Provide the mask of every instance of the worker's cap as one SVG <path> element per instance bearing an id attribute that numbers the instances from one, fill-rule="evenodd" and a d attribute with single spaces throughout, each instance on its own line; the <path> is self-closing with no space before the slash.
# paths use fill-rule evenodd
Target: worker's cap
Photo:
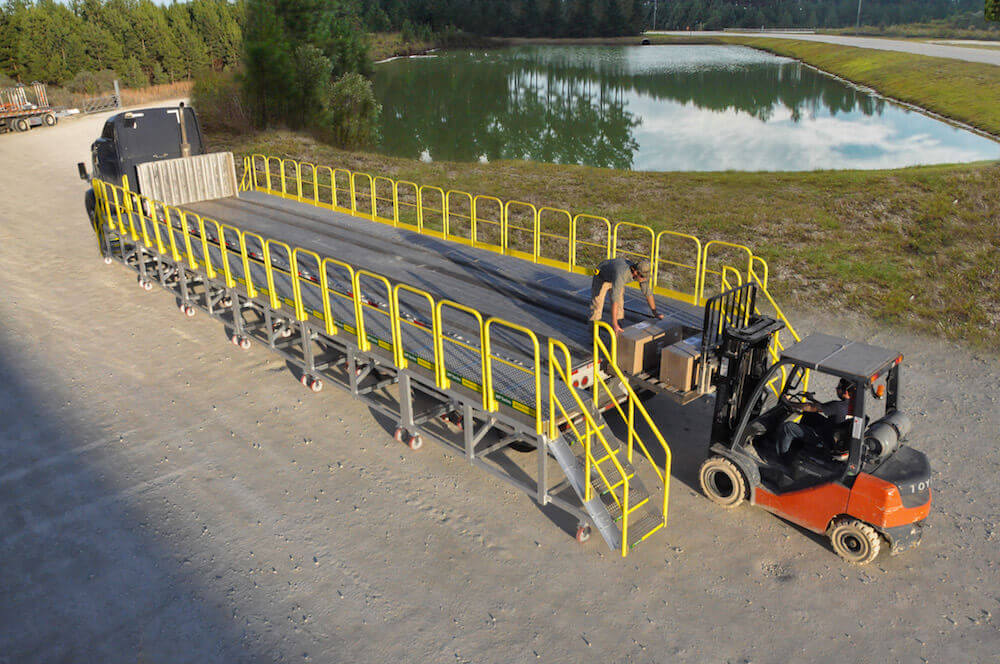
<path id="1" fill-rule="evenodd" d="M 644 278 L 648 278 L 650 273 L 651 267 L 650 261 L 647 259 L 642 259 L 634 263 L 634 267 L 639 276 Z"/>

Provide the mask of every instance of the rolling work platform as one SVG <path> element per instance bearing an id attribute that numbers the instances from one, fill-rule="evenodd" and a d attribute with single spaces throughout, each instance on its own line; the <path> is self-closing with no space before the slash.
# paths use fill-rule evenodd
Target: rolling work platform
<path id="1" fill-rule="evenodd" d="M 157 284 L 174 294 L 184 315 L 205 311 L 229 327 L 233 343 L 247 349 L 255 341 L 281 354 L 295 368 L 303 385 L 317 392 L 331 382 L 397 422 L 396 439 L 417 450 L 427 436 L 532 496 L 539 504 L 554 504 L 578 518 L 577 540 L 587 539 L 592 525 L 622 555 L 666 525 L 670 474 L 670 449 L 639 397 L 664 388 L 649 376 L 627 376 L 618 368 L 616 339 L 609 325 L 587 323 L 591 275 L 599 260 L 618 255 L 650 258 L 658 311 L 695 329 L 719 325 L 702 307 L 715 292 L 754 282 L 769 302 L 766 264 L 746 247 L 722 242 L 703 243 L 691 236 L 550 208 L 261 156 L 245 159 L 238 185 L 232 155 L 209 154 L 139 165 L 140 194 L 123 185 L 94 180 L 98 237 L 106 262 L 119 261 L 137 271 L 139 284 L 148 291 Z M 645 301 L 633 290 L 626 297 L 626 319 L 644 319 Z M 621 417 L 618 438 L 602 415 L 609 410 Z M 706 367 L 693 397 L 711 390 Z M 673 394 L 681 402 L 692 394 Z"/>

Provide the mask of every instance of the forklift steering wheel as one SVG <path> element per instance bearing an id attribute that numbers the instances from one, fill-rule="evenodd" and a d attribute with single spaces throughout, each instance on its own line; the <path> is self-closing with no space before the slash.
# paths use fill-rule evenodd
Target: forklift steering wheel
<path id="1" fill-rule="evenodd" d="M 781 400 L 783 404 L 790 409 L 795 411 L 799 411 L 799 407 L 812 402 L 811 393 L 805 392 L 799 392 L 795 393 L 784 394 Z"/>

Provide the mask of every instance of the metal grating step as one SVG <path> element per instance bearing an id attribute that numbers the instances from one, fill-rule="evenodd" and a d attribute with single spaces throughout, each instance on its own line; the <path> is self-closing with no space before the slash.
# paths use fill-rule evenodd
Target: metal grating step
<path id="1" fill-rule="evenodd" d="M 662 516 L 653 511 L 643 513 L 640 512 L 641 516 L 638 520 L 629 523 L 628 533 L 629 547 L 633 548 L 638 545 L 641 541 L 663 526 L 663 521 Z"/>
<path id="2" fill-rule="evenodd" d="M 620 521 L 622 514 L 622 506 L 615 500 L 615 496 L 624 502 L 623 487 L 619 487 L 614 492 L 608 491 L 600 494 L 601 499 L 612 519 L 616 521 Z M 634 477 L 630 480 L 628 493 L 629 503 L 629 509 L 633 509 L 638 505 L 650 497 L 648 492 L 638 477 Z"/>
<path id="3" fill-rule="evenodd" d="M 622 481 L 622 477 L 616 465 L 608 457 L 598 463 L 600 470 L 604 475 L 610 486 L 615 487 Z M 622 450 L 618 450 L 615 455 L 626 475 L 631 480 L 635 475 L 635 470 L 631 463 L 628 462 Z M 608 491 L 609 488 L 596 470 L 591 470 L 591 479 L 592 485 L 602 493 Z"/>

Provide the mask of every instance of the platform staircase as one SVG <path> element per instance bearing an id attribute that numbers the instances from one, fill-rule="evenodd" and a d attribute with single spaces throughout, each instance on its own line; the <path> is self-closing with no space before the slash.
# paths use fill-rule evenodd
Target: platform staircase
<path id="1" fill-rule="evenodd" d="M 606 323 L 600 322 L 594 326 L 594 379 L 591 388 L 569 388 L 570 366 L 568 352 L 560 342 L 550 338 L 549 356 L 550 404 L 549 447 L 594 525 L 609 547 L 627 557 L 630 550 L 666 525 L 671 463 L 670 448 L 617 364 L 617 336 Z M 636 465 L 643 457 L 648 462 L 657 486 L 648 489 L 637 473 Z M 620 416 L 624 426 L 624 441 L 613 432 L 602 412 L 612 410 Z M 644 441 L 636 426 L 643 421 L 649 432 Z M 557 391 L 555 387 L 560 381 L 566 389 Z"/>
<path id="2" fill-rule="evenodd" d="M 656 503 L 654 495 L 646 488 L 628 457 L 628 447 L 614 434 L 600 413 L 591 411 L 608 446 L 602 445 L 597 453 L 587 454 L 586 445 L 574 440 L 574 436 L 561 436 L 550 443 L 550 448 L 601 536 L 612 550 L 621 551 L 635 547 L 665 525 L 664 515 Z M 588 479 L 588 455 L 592 462 Z"/>

